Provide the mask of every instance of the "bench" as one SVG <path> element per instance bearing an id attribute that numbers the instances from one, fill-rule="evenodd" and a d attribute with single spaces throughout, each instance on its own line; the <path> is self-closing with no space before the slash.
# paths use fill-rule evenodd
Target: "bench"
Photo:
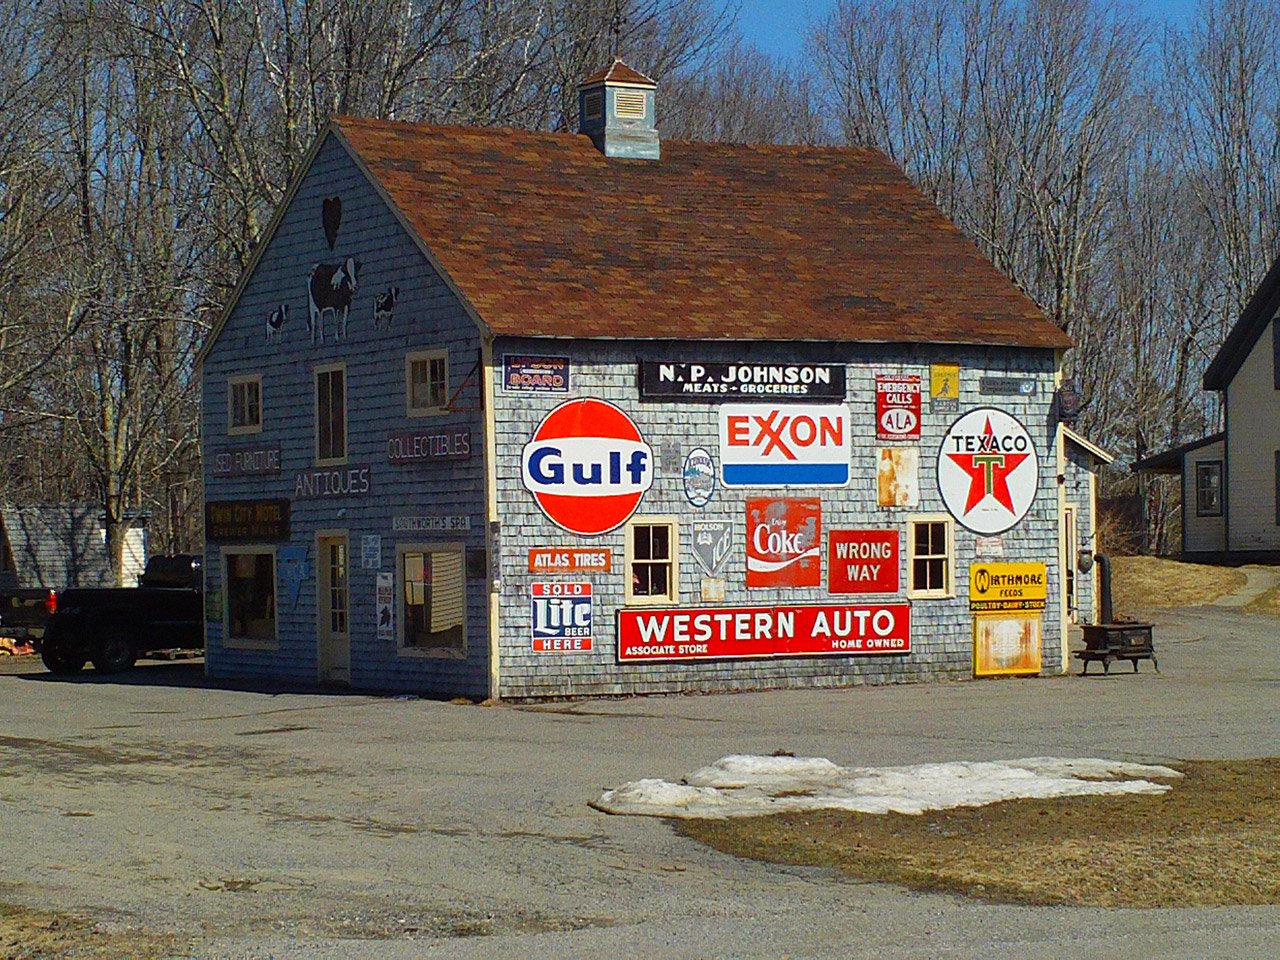
<path id="1" fill-rule="evenodd" d="M 1138 659 L 1150 659 L 1158 674 L 1159 670 L 1152 637 L 1152 623 L 1122 622 L 1082 626 L 1086 648 L 1075 652 L 1074 656 L 1082 660 L 1082 676 L 1087 674 L 1088 664 L 1094 661 L 1102 661 L 1105 673 L 1109 673 L 1110 664 L 1116 660 L 1129 660 L 1132 664 L 1134 673 L 1138 671 Z"/>

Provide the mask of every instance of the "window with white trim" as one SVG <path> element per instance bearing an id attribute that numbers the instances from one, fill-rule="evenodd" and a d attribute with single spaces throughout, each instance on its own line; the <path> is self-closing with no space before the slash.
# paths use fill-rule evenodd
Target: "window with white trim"
<path id="1" fill-rule="evenodd" d="M 625 538 L 626 588 L 626 603 L 676 603 L 679 597 L 678 542 L 678 522 L 676 517 L 640 517 L 627 522 Z"/>
<path id="2" fill-rule="evenodd" d="M 228 382 L 228 435 L 241 435 L 261 432 L 262 427 L 262 375 L 249 375 L 230 378 Z"/>
<path id="3" fill-rule="evenodd" d="M 228 546 L 222 548 L 225 616 L 224 620 L 226 644 L 231 647 L 252 647 L 273 646 L 277 643 L 276 596 L 276 561 L 275 548 L 270 546 Z"/>
<path id="4" fill-rule="evenodd" d="M 397 545 L 397 576 L 399 593 L 397 630 L 401 652 L 416 652 L 423 655 L 466 657 L 466 583 L 464 546 L 460 543 L 407 543 Z"/>
<path id="5" fill-rule="evenodd" d="M 347 430 L 345 364 L 336 364 L 316 368 L 315 375 L 316 447 L 316 461 L 318 465 L 345 463 L 347 453 L 346 442 Z"/>
<path id="6" fill-rule="evenodd" d="M 951 517 L 943 515 L 922 515 L 907 519 L 908 575 L 907 596 L 913 598 L 944 598 L 954 596 L 954 523 Z"/>
<path id="7" fill-rule="evenodd" d="M 1211 461 L 1196 461 L 1195 466 L 1196 517 L 1216 517 L 1222 515 L 1222 489 L 1223 463 L 1220 459 Z"/>
<path id="8" fill-rule="evenodd" d="M 431 350 L 411 353 L 406 356 L 406 394 L 407 416 L 418 417 L 440 415 L 448 412 L 448 365 L 447 350 Z"/>

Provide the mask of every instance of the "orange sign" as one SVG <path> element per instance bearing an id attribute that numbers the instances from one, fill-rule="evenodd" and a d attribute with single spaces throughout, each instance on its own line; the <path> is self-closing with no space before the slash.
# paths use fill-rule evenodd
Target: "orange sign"
<path id="1" fill-rule="evenodd" d="M 555 573 L 611 572 L 611 550 L 607 548 L 545 548 L 529 550 L 529 572 L 547 574 Z"/>

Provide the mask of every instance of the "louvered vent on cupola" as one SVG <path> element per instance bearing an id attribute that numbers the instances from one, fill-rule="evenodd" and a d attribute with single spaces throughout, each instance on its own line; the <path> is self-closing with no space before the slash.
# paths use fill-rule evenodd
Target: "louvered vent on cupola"
<path id="1" fill-rule="evenodd" d="M 616 59 L 611 66 L 587 78 L 579 86 L 580 132 L 589 136 L 598 149 L 608 157 L 660 160 L 660 140 L 656 126 L 655 109 L 656 82 Z"/>

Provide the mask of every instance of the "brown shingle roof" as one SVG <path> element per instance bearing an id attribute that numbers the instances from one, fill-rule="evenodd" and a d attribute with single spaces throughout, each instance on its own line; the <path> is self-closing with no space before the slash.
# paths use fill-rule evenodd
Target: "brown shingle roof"
<path id="1" fill-rule="evenodd" d="M 656 81 L 635 70 L 620 60 L 615 60 L 614 63 L 581 81 L 578 87 L 584 87 L 599 83 L 622 83 L 657 87 Z"/>
<path id="2" fill-rule="evenodd" d="M 334 126 L 494 335 L 563 337 L 938 342 L 1067 347 L 1070 341 L 878 152 L 867 149 L 761 146 L 665 141 L 661 162 L 606 159 L 586 136 L 338 118 Z"/>

